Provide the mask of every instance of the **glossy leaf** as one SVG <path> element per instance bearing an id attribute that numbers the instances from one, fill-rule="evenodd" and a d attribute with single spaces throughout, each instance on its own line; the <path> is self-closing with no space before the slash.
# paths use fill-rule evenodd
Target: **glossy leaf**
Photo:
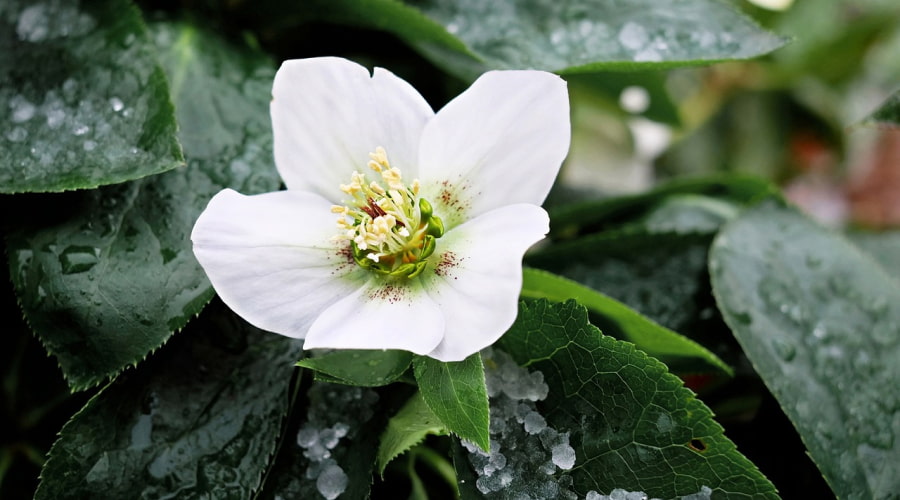
<path id="1" fill-rule="evenodd" d="M 690 327 L 709 306 L 698 298 L 709 291 L 706 267 L 707 251 L 713 234 L 682 234 L 668 233 L 652 234 L 638 230 L 605 232 L 552 246 L 526 257 L 526 264 L 558 274 L 615 298 L 667 328 L 689 335 L 696 334 Z"/>
<path id="2" fill-rule="evenodd" d="M 379 436 L 385 423 L 385 414 L 391 410 L 391 404 L 372 389 L 313 381 L 306 392 L 305 414 L 299 413 L 302 424 L 298 431 L 294 426 L 286 433 L 282 447 L 269 472 L 263 489 L 255 498 L 270 500 L 284 499 L 351 498 L 366 499 L 369 495 Z"/>
<path id="3" fill-rule="evenodd" d="M 554 302 L 564 302 L 570 299 L 576 300 L 596 315 L 602 317 L 601 321 L 593 320 L 606 334 L 634 343 L 636 347 L 666 363 L 670 370 L 693 373 L 715 371 L 721 374 L 731 375 L 734 371 L 710 351 L 693 341 L 656 323 L 620 302 L 612 298 L 576 282 L 541 270 L 525 268 L 523 272 L 523 286 L 521 297 L 530 299 L 545 298 Z"/>
<path id="4" fill-rule="evenodd" d="M 247 499 L 258 488 L 265 468 L 274 452 L 288 406 L 293 361 L 301 354 L 302 343 L 255 329 L 221 309 L 217 316 L 207 315 L 157 353 L 137 370 L 127 372 L 101 391 L 63 428 L 42 472 L 36 499 L 77 498 L 202 498 L 215 494 L 216 498 Z"/>
<path id="5" fill-rule="evenodd" d="M 663 184 L 649 192 L 612 198 L 560 205 L 550 208 L 552 236 L 556 238 L 570 238 L 574 235 L 621 227 L 647 217 L 655 210 L 659 212 L 659 207 L 668 202 L 671 197 L 688 195 L 714 199 L 726 204 L 745 204 L 777 192 L 777 188 L 766 180 L 756 177 L 737 175 L 681 179 Z"/>
<path id="6" fill-rule="evenodd" d="M 894 230 L 880 233 L 856 232 L 852 232 L 847 235 L 850 240 L 865 253 L 869 255 L 877 261 L 896 280 L 900 281 L 900 231 Z"/>
<path id="7" fill-rule="evenodd" d="M 387 426 L 381 436 L 376 463 L 378 472 L 383 475 L 385 468 L 393 459 L 409 450 L 420 443 L 429 435 L 447 435 L 447 429 L 439 419 L 426 404 L 421 394 L 417 392 L 407 402 L 388 422 Z"/>
<path id="8" fill-rule="evenodd" d="M 838 497 L 847 499 L 892 498 L 900 488 L 900 479 L 893 464 L 900 463 L 900 395 L 895 389 L 900 372 L 900 284 L 840 236 L 822 228 L 794 210 L 772 201 L 748 211 L 724 228 L 715 241 L 710 253 L 710 267 L 716 298 L 725 317 L 754 366 L 797 429 L 811 456 Z"/>
<path id="9" fill-rule="evenodd" d="M 85 1 L 5 0 L 0 7 L 0 99 L 4 122 L 0 139 L 0 192 L 58 191 L 92 187 L 135 179 L 172 169 L 184 163 L 176 136 L 176 123 L 163 70 L 156 61 L 153 45 L 138 11 L 126 0 Z"/>
<path id="10" fill-rule="evenodd" d="M 370 387 L 387 385 L 393 382 L 403 375 L 411 363 L 413 355 L 409 351 L 389 350 L 380 351 L 374 350 L 337 350 L 320 356 L 308 357 L 299 361 L 296 365 L 325 374 L 337 382 L 360 386 Z"/>
<path id="11" fill-rule="evenodd" d="M 21 221 L 7 241 L 12 279 L 27 319 L 51 354 L 56 356 L 71 387 L 79 389 L 95 385 L 129 365 L 137 363 L 196 315 L 214 294 L 212 288 L 193 255 L 189 236 L 195 220 L 212 196 L 226 185 L 248 193 L 276 189 L 280 182 L 272 164 L 268 106 L 273 72 L 266 57 L 230 46 L 216 36 L 185 25 L 160 24 L 153 27 L 158 45 L 166 48 L 162 59 L 171 77 L 185 151 L 189 159 L 188 167 L 132 182 L 85 192 L 23 199 Z M 47 218 L 31 216 L 50 212 Z"/>
<path id="12" fill-rule="evenodd" d="M 548 426 L 570 434 L 569 440 L 577 455 L 571 472 L 572 488 L 581 496 L 592 490 L 607 494 L 616 488 L 646 492 L 650 497 L 669 498 L 696 493 L 706 486 L 712 490 L 714 498 L 777 498 L 774 488 L 723 434 L 708 408 L 658 361 L 635 349 L 633 345 L 603 335 L 587 321 L 587 311 L 573 301 L 561 304 L 539 301 L 521 304 L 517 321 L 499 343 L 499 347 L 511 355 L 519 364 L 542 373 L 549 388 L 548 396 L 538 407 Z"/>
<path id="13" fill-rule="evenodd" d="M 480 354 L 476 353 L 459 362 L 443 362 L 424 356 L 416 356 L 413 360 L 414 373 L 422 396 L 426 404 L 448 430 L 461 437 L 471 441 L 486 451 L 489 447 L 489 416 L 488 399 L 483 366 Z"/>

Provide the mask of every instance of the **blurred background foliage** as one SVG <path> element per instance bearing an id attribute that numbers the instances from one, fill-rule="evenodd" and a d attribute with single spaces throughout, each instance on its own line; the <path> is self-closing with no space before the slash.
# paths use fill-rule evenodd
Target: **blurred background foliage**
<path id="1" fill-rule="evenodd" d="M 895 0 L 799 0 L 774 11 L 743 0 L 730 1 L 775 33 L 792 38 L 790 45 L 761 59 L 666 71 L 596 73 L 568 76 L 573 102 L 573 144 L 560 183 L 549 202 L 563 198 L 609 196 L 646 191 L 662 180 L 691 175 L 730 172 L 767 177 L 783 187 L 787 197 L 827 225 L 883 229 L 900 227 L 900 129 L 860 123 L 900 86 L 900 3 Z M 444 71 L 397 35 L 380 29 L 379 21 L 328 9 L 324 0 L 285 2 L 281 0 L 147 0 L 138 2 L 148 20 L 163 11 L 211 25 L 234 39 L 243 39 L 271 54 L 272 61 L 333 54 L 369 65 L 385 66 L 413 84 L 437 109 L 469 83 Z M 11 287 L 0 288 L 0 308 L 6 321 L 0 343 L 2 373 L 2 447 L 0 451 L 0 498 L 28 498 L 36 488 L 41 464 L 60 427 L 97 389 L 70 395 L 54 359 L 48 357 L 23 320 Z M 688 380 L 718 414 L 728 434 L 780 489 L 785 498 L 826 498 L 832 495 L 809 459 L 790 424 L 749 367 L 737 360 L 738 376 L 727 389 L 704 388 L 702 382 Z M 739 401 L 726 395 L 737 392 L 744 394 Z M 760 439 L 758 429 L 766 429 L 765 439 Z"/>

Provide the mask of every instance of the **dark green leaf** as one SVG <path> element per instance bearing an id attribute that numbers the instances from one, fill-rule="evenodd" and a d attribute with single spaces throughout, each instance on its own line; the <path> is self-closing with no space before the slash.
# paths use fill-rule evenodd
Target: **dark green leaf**
<path id="1" fill-rule="evenodd" d="M 299 361 L 296 365 L 323 373 L 342 383 L 369 387 L 387 385 L 398 379 L 408 368 L 412 360 L 412 352 L 396 350 L 338 350 L 314 357 L 308 357 Z"/>
<path id="2" fill-rule="evenodd" d="M 92 187 L 135 179 L 172 169 L 184 163 L 176 137 L 176 123 L 165 77 L 155 58 L 154 49 L 138 11 L 126 0 L 85 1 L 5 0 L 0 7 L 0 108 L 9 110 L 0 143 L 0 192 L 58 191 Z"/>
<path id="3" fill-rule="evenodd" d="M 531 68 L 553 71 L 586 72 L 613 69 L 628 69 L 670 67 L 714 61 L 755 57 L 776 49 L 784 44 L 785 40 L 766 32 L 727 4 L 706 0 L 643 0 L 613 3 L 601 0 L 585 0 L 573 2 L 559 2 L 548 0 L 504 0 L 489 2 L 474 0 L 443 2 L 432 0 L 419 0 L 412 3 L 456 36 L 490 68 L 514 69 Z"/>
<path id="4" fill-rule="evenodd" d="M 207 315 L 137 369 L 125 373 L 101 391 L 63 428 L 43 470 L 36 499 L 79 498 L 205 498 L 215 494 L 215 498 L 244 499 L 259 487 L 260 479 L 276 447 L 288 405 L 293 363 L 301 353 L 302 343 L 254 329 L 222 310 L 218 316 Z"/>
<path id="5" fill-rule="evenodd" d="M 448 431 L 441 421 L 426 404 L 420 393 L 416 392 L 389 422 L 381 437 L 376 464 L 379 473 L 383 475 L 385 468 L 389 462 L 424 440 L 427 435 L 445 435 Z"/>
<path id="6" fill-rule="evenodd" d="M 587 311 L 572 300 L 562 305 L 539 301 L 522 304 L 516 323 L 497 345 L 522 365 L 542 373 L 549 388 L 547 399 L 537 405 L 548 426 L 570 434 L 569 442 L 575 450 L 576 460 L 571 472 L 572 488 L 582 497 L 592 490 L 608 494 L 614 488 L 645 492 L 650 497 L 669 498 L 696 493 L 705 486 L 712 490 L 714 498 L 777 498 L 774 488 L 722 433 L 722 428 L 713 420 L 711 412 L 660 362 L 635 349 L 633 345 L 605 336 L 587 322 Z"/>
<path id="7" fill-rule="evenodd" d="M 555 302 L 564 302 L 570 299 L 576 300 L 596 315 L 602 316 L 605 320 L 594 323 L 603 326 L 605 333 L 632 342 L 641 350 L 665 362 L 670 369 L 690 373 L 715 371 L 730 376 L 734 371 L 710 351 L 690 339 L 659 325 L 622 303 L 594 290 L 562 277 L 540 270 L 524 268 L 523 275 L 522 297 L 531 299 L 545 298 Z"/>
<path id="8" fill-rule="evenodd" d="M 476 353 L 459 362 L 443 362 L 424 356 L 416 356 L 413 360 L 414 371 L 421 395 L 428 406 L 449 431 L 474 443 L 486 451 L 489 447 L 489 413 L 487 392 L 485 384 L 484 369 L 480 355 Z"/>
<path id="9" fill-rule="evenodd" d="M 35 209 L 24 206 L 19 227 L 7 238 L 11 275 L 27 318 L 51 354 L 56 355 L 71 386 L 77 389 L 95 385 L 129 365 L 137 363 L 201 310 L 214 293 L 192 252 L 189 236 L 195 220 L 212 196 L 226 185 L 247 193 L 276 189 L 280 182 L 272 164 L 268 105 L 273 72 L 266 57 L 231 47 L 216 36 L 185 25 L 158 24 L 154 28 L 157 43 L 168 50 L 162 53 L 165 67 L 170 72 L 185 151 L 189 158 L 188 167 L 145 179 L 91 191 L 24 201 L 42 205 Z M 46 212 L 51 205 L 52 218 L 29 220 L 28 214 Z"/>
<path id="10" fill-rule="evenodd" d="M 785 40 L 764 30 L 730 6 L 714 0 L 646 0 L 612 3 L 601 0 L 558 2 L 550 0 L 469 0 L 450 2 L 419 0 L 409 2 L 415 9 L 391 0 L 343 0 L 335 2 L 317 2 L 303 5 L 313 17 L 389 31 L 406 41 L 438 65 L 466 79 L 471 79 L 487 69 L 535 69 L 573 73 L 677 67 L 726 60 L 751 58 L 768 53 L 784 45 Z"/>
<path id="11" fill-rule="evenodd" d="M 553 238 L 567 238 L 577 234 L 619 227 L 633 223 L 651 213 L 670 198 L 679 195 L 694 195 L 716 199 L 727 204 L 745 204 L 776 192 L 777 188 L 762 178 L 734 175 L 676 180 L 662 185 L 646 193 L 556 206 L 550 209 L 552 233 Z"/>
<path id="12" fill-rule="evenodd" d="M 747 212 L 724 228 L 711 249 L 710 266 L 715 294 L 721 310 L 752 363 L 799 432 L 812 457 L 839 498 L 894 498 L 900 486 L 895 464 L 900 462 L 899 415 L 900 394 L 895 390 L 900 371 L 900 285 L 843 238 L 819 226 L 794 210 L 769 201 Z"/>
<path id="13" fill-rule="evenodd" d="M 863 123 L 870 123 L 886 125 L 894 127 L 900 127 L 900 91 L 897 91 L 891 96 L 876 110 L 863 121 Z"/>
<path id="14" fill-rule="evenodd" d="M 364 499 L 369 496 L 379 436 L 385 423 L 385 414 L 391 410 L 391 403 L 372 389 L 348 385 L 314 382 L 306 392 L 307 400 L 306 414 L 299 431 L 294 428 L 286 435 L 283 445 L 258 498 L 269 500 L 282 499 L 308 499 L 331 498 Z"/>
<path id="15" fill-rule="evenodd" d="M 670 329 L 690 335 L 695 334 L 688 328 L 708 307 L 697 298 L 708 292 L 708 280 L 706 268 L 707 250 L 713 234 L 675 234 L 669 233 L 651 234 L 639 231 L 610 231 L 551 246 L 526 258 L 526 264 L 553 272 L 611 296 Z"/>

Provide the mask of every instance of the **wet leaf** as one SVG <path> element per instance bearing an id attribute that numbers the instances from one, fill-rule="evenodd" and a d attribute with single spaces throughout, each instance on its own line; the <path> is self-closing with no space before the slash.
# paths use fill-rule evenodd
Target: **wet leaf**
<path id="1" fill-rule="evenodd" d="M 900 281 L 900 231 L 896 230 L 878 233 L 874 232 L 870 233 L 866 232 L 852 232 L 847 235 L 850 240 L 865 253 L 872 257 L 896 280 Z"/>
<path id="2" fill-rule="evenodd" d="M 416 356 L 413 360 L 414 373 L 422 396 L 426 404 L 448 430 L 461 437 L 470 441 L 485 450 L 489 449 L 489 414 L 487 390 L 485 384 L 484 370 L 480 354 L 476 353 L 459 362 L 443 362 L 424 356 Z"/>
<path id="3" fill-rule="evenodd" d="M 572 300 L 562 305 L 542 301 L 521 304 L 518 319 L 498 345 L 521 365 L 541 372 L 549 388 L 548 397 L 537 405 L 548 426 L 570 434 L 569 441 L 577 456 L 571 472 L 572 487 L 581 497 L 592 490 L 607 494 L 615 488 L 646 492 L 650 497 L 669 498 L 696 493 L 705 486 L 711 489 L 715 498 L 777 498 L 774 488 L 723 434 L 708 408 L 658 361 L 635 349 L 633 345 L 603 335 L 587 321 L 587 311 Z"/>
<path id="4" fill-rule="evenodd" d="M 555 302 L 564 302 L 570 299 L 574 299 L 587 308 L 596 316 L 601 316 L 602 320 L 592 319 L 593 323 L 602 328 L 605 333 L 634 343 L 638 348 L 666 363 L 670 370 L 689 373 L 703 373 L 712 371 L 731 376 L 733 370 L 710 351 L 690 339 L 657 324 L 624 304 L 599 292 L 562 277 L 541 270 L 525 268 L 523 272 L 523 288 L 521 296 L 528 299 L 545 298 Z"/>
<path id="5" fill-rule="evenodd" d="M 537 69 L 568 73 L 665 68 L 760 56 L 783 46 L 786 40 L 766 31 L 725 3 L 709 0 L 685 0 L 613 2 L 594 0 L 559 2 L 548 0 L 467 0 L 452 2 L 417 0 L 406 6 L 390 0 L 344 1 L 317 3 L 306 7 L 319 18 L 380 29 L 394 33 L 438 65 L 469 80 L 488 69 Z"/>
<path id="6" fill-rule="evenodd" d="M 409 351 L 391 350 L 338 350 L 320 356 L 308 357 L 299 361 L 296 365 L 324 374 L 337 382 L 353 385 L 370 387 L 390 384 L 404 374 L 411 363 L 413 355 Z"/>
<path id="7" fill-rule="evenodd" d="M 711 249 L 710 266 L 715 295 L 725 318 L 750 360 L 799 432 L 811 456 L 838 497 L 850 499 L 893 498 L 900 487 L 894 464 L 900 463 L 900 395 L 894 389 L 900 373 L 900 286 L 883 269 L 837 234 L 820 227 L 796 211 L 775 202 L 766 202 L 748 211 L 724 228 Z"/>
<path id="8" fill-rule="evenodd" d="M 303 422 L 299 429 L 291 428 L 284 438 L 284 443 L 268 475 L 263 489 L 256 498 L 269 500 L 335 498 L 364 499 L 369 497 L 379 436 L 384 427 L 386 413 L 393 411 L 392 402 L 372 389 L 313 381 L 306 392 L 306 415 L 299 415 Z"/>
<path id="9" fill-rule="evenodd" d="M 127 372 L 106 387 L 64 426 L 43 470 L 36 499 L 77 498 L 204 498 L 215 493 L 216 498 L 247 499 L 259 487 L 263 471 L 274 453 L 288 405 L 293 363 L 303 350 L 300 342 L 257 330 L 221 309 L 205 316 L 135 370 Z"/>
<path id="10" fill-rule="evenodd" d="M 272 162 L 268 106 L 273 71 L 266 57 L 230 46 L 216 36 L 186 25 L 160 24 L 153 26 L 157 43 L 164 48 L 163 62 L 169 72 L 189 167 L 128 183 L 82 192 L 22 199 L 21 220 L 7 239 L 12 279 L 26 317 L 50 353 L 56 356 L 71 387 L 79 389 L 95 385 L 127 366 L 137 363 L 201 310 L 214 294 L 211 286 L 192 253 L 189 236 L 195 220 L 211 197 L 226 185 L 247 193 L 275 190 L 280 182 Z M 51 212 L 49 219 L 29 215 Z"/>
<path id="11" fill-rule="evenodd" d="M 409 450 L 420 443 L 429 435 L 447 435 L 447 429 L 436 415 L 429 409 L 421 395 L 418 391 L 407 402 L 395 416 L 391 417 L 381 437 L 376 463 L 378 472 L 383 475 L 385 468 L 393 459 Z"/>
<path id="12" fill-rule="evenodd" d="M 0 88 L 0 109 L 4 110 L 3 135 L 0 139 L 0 192 L 58 191 L 92 187 L 135 179 L 169 170 L 184 163 L 176 135 L 176 123 L 163 70 L 156 61 L 153 44 L 137 10 L 126 0 L 85 1 L 37 0 L 5 0 L 0 6 Z"/>

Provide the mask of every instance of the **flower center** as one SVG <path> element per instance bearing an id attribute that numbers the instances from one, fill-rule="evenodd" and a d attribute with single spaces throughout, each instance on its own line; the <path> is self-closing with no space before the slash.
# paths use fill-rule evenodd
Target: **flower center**
<path id="1" fill-rule="evenodd" d="M 362 267 L 388 276 L 412 278 L 420 274 L 427 266 L 427 258 L 433 254 L 437 239 L 443 235 L 444 227 L 441 219 L 433 215 L 431 205 L 426 199 L 418 197 L 420 183 L 417 179 L 408 184 L 404 182 L 399 169 L 391 167 L 385 149 L 379 146 L 369 157 L 368 167 L 380 175 L 381 181 L 368 182 L 364 173 L 352 172 L 350 184 L 341 184 L 340 189 L 353 198 L 344 205 L 334 205 L 331 212 L 342 215 L 336 223 L 340 231 L 336 239 L 350 241 L 354 261 Z"/>

